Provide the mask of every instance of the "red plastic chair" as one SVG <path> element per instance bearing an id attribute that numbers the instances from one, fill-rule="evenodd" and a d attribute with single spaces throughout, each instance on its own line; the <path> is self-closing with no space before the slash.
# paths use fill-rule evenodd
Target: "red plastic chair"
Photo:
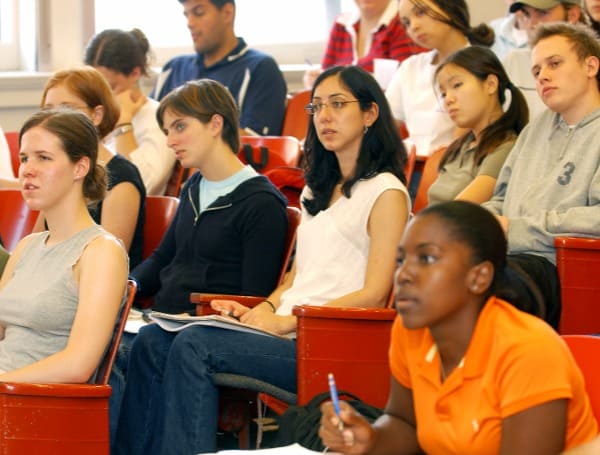
<path id="1" fill-rule="evenodd" d="M 34 227 L 39 212 L 30 210 L 23 198 L 19 189 L 0 189 L 0 236 L 4 246 L 8 251 L 12 251 L 20 239 L 31 233 Z"/>
<path id="2" fill-rule="evenodd" d="M 303 140 L 305 138 L 311 117 L 305 112 L 304 108 L 310 101 L 311 89 L 304 89 L 288 96 L 281 135 L 286 136 L 291 136 L 295 137 L 299 140 Z"/>
<path id="3" fill-rule="evenodd" d="M 600 421 L 600 337 L 587 335 L 562 335 L 563 339 L 569 347 L 576 361 L 584 376 L 586 390 L 589 397 L 593 413 L 597 421 Z"/>
<path id="4" fill-rule="evenodd" d="M 19 152 L 19 145 L 18 140 L 19 132 L 15 131 L 9 131 L 4 133 L 8 144 L 11 156 L 11 163 L 13 171 L 14 176 L 17 177 L 20 165 Z"/>
<path id="5" fill-rule="evenodd" d="M 244 164 L 250 164 L 261 174 L 278 167 L 297 167 L 300 159 L 301 152 L 300 143 L 297 138 L 290 136 L 240 136 L 241 147 L 238 156 Z"/>
<path id="6" fill-rule="evenodd" d="M 0 434 L 0 452 L 4 455 L 39 454 L 58 454 L 65 455 L 98 454 L 105 455 L 109 453 L 109 425 L 108 402 L 111 392 L 108 380 L 116 355 L 128 314 L 136 292 L 136 284 L 132 281 L 128 281 L 127 299 L 121 310 L 109 347 L 92 382 L 87 384 L 0 383 L 0 420 L 2 427 Z"/>
<path id="7" fill-rule="evenodd" d="M 415 167 L 417 156 L 416 145 L 410 141 L 406 140 L 403 142 L 407 152 L 407 162 L 404 170 L 407 183 L 406 185 L 407 189 L 410 185 L 411 180 Z"/>
<path id="8" fill-rule="evenodd" d="M 556 237 L 554 243 L 556 250 L 556 264 L 560 280 L 562 308 L 559 328 L 559 332 L 564 335 L 571 334 L 589 334 L 600 333 L 600 238 Z"/>
<path id="9" fill-rule="evenodd" d="M 413 207 L 413 213 L 416 213 L 428 205 L 428 189 L 438 176 L 438 169 L 439 163 L 446 149 L 442 147 L 435 150 L 426 160 L 423 167 L 422 176 L 417 191 Z"/>
<path id="10" fill-rule="evenodd" d="M 189 169 L 183 168 L 178 160 L 176 161 L 169 179 L 166 186 L 164 194 L 166 196 L 179 197 L 180 192 L 183 185 L 189 174 Z"/>
<path id="11" fill-rule="evenodd" d="M 149 257 L 158 246 L 176 213 L 180 201 L 177 197 L 169 196 L 148 195 L 146 198 L 146 219 L 143 230 L 143 245 L 142 258 L 145 259 Z M 135 302 L 135 307 L 144 309 L 152 307 L 153 297 L 138 297 Z"/>

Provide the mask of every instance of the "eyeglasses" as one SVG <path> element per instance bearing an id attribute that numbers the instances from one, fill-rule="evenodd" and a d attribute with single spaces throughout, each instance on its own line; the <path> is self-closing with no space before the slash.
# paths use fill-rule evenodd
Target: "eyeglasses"
<path id="1" fill-rule="evenodd" d="M 305 106 L 305 110 L 307 114 L 312 115 L 318 114 L 322 111 L 325 106 L 329 106 L 332 110 L 337 111 L 341 110 L 346 104 L 351 103 L 360 102 L 360 100 L 352 100 L 346 101 L 338 100 L 334 100 L 327 103 L 321 103 L 323 102 L 315 103 L 310 103 Z"/>

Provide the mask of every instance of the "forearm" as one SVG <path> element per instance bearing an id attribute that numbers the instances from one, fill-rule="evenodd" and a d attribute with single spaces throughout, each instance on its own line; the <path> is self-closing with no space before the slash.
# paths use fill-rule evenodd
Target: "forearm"
<path id="1" fill-rule="evenodd" d="M 136 140 L 134 132 L 132 127 L 129 131 L 119 134 L 115 138 L 115 147 L 117 152 L 125 157 L 131 161 L 131 153 L 138 148 L 138 144 Z"/>

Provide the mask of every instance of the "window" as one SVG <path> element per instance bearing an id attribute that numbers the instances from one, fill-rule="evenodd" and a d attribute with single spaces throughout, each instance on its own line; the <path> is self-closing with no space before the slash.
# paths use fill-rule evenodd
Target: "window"
<path id="1" fill-rule="evenodd" d="M 0 70 L 17 70 L 19 67 L 19 51 L 17 35 L 17 0 L 0 0 Z"/>
<path id="2" fill-rule="evenodd" d="M 299 2 L 288 0 L 236 0 L 236 34 L 244 38 L 249 45 L 269 52 L 280 64 L 303 63 L 307 60 L 319 62 L 323 53 L 327 36 L 334 18 L 340 11 L 355 8 L 354 0 L 306 0 Z M 162 65 L 172 56 L 186 52 L 193 52 L 189 35 L 182 12 L 182 8 L 174 1 L 160 7 L 154 7 L 145 0 L 95 0 L 95 30 L 100 31 L 106 28 L 118 28 L 126 30 L 136 27 L 143 31 L 150 42 L 156 56 L 156 65 Z"/>

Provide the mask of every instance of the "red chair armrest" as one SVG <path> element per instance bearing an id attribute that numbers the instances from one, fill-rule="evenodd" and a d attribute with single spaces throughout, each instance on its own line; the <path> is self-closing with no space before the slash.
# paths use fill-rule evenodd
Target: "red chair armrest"
<path id="1" fill-rule="evenodd" d="M 594 238 L 572 237 L 556 237 L 554 240 L 554 246 L 557 248 L 588 249 L 595 250 L 600 250 L 600 238 Z"/>
<path id="2" fill-rule="evenodd" d="M 216 313 L 210 306 L 210 302 L 213 300 L 234 300 L 243 305 L 252 308 L 265 300 L 265 297 L 257 296 L 232 295 L 224 294 L 201 293 L 190 293 L 190 302 L 196 304 L 196 314 L 199 315 L 215 314 Z"/>
<path id="3" fill-rule="evenodd" d="M 293 307 L 293 314 L 301 318 L 315 318 L 330 319 L 353 320 L 367 320 L 392 321 L 396 315 L 396 311 L 389 308 L 369 308 L 347 307 L 338 307 L 320 306 L 302 305 Z"/>
<path id="4" fill-rule="evenodd" d="M 4 382 L 0 384 L 0 395 L 17 395 L 47 397 L 56 398 L 60 397 L 69 398 L 108 398 L 111 393 L 111 387 L 107 385 L 89 384 L 70 384 L 58 383 L 54 384 L 46 383 L 20 383 Z"/>

